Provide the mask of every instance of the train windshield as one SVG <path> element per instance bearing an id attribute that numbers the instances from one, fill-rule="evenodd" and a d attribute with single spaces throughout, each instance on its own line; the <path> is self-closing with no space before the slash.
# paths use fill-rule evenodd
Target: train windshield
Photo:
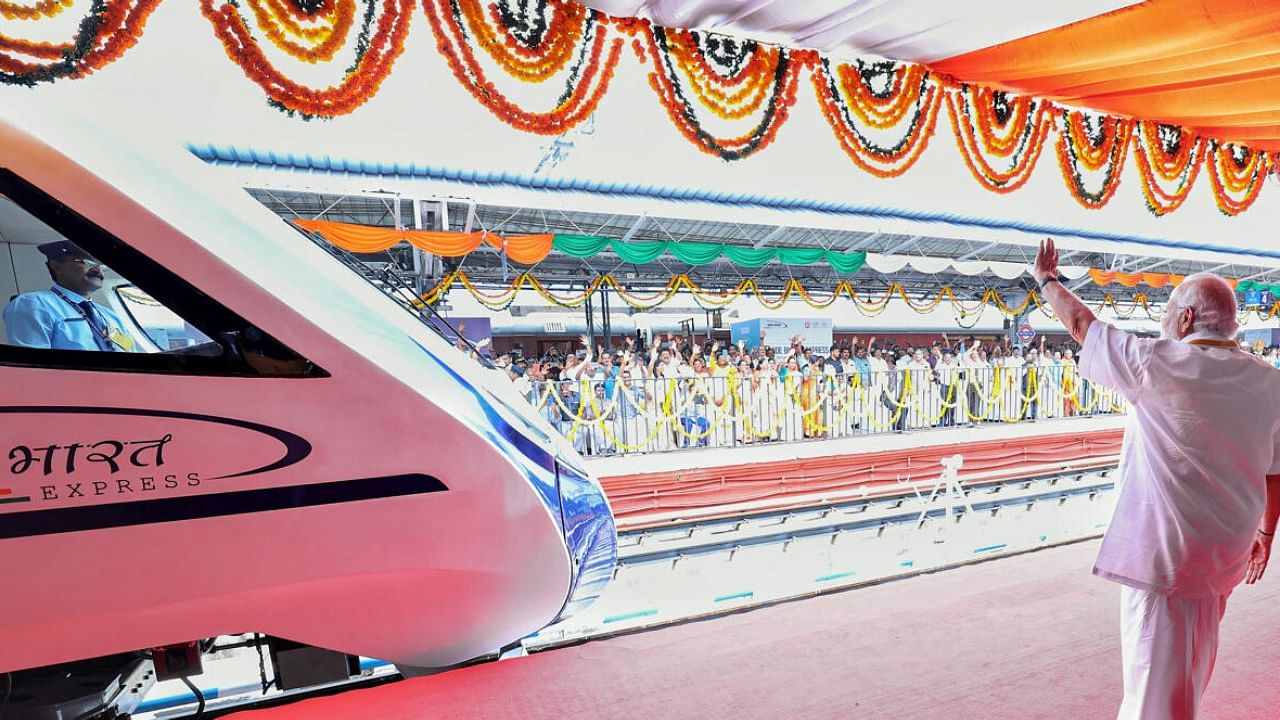
<path id="1" fill-rule="evenodd" d="M 318 236 L 298 229 L 302 233 L 403 308 L 461 351 L 470 355 L 485 367 L 495 368 L 490 359 L 487 339 L 476 342 L 467 337 L 464 326 L 453 322 L 439 313 L 434 306 L 422 298 L 423 292 L 415 286 L 410 269 L 402 265 L 403 259 L 391 250 L 370 255 L 356 255 L 326 241 Z"/>
<path id="2" fill-rule="evenodd" d="M 130 237 L 116 237 L 9 170 L 0 167 L 0 301 L 0 364 L 84 370 L 192 374 L 320 377 L 325 373 L 307 360 L 206 295 L 133 245 Z"/>

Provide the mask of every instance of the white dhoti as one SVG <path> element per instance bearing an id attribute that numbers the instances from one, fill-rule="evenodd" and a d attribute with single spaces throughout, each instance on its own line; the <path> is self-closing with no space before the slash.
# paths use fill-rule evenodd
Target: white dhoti
<path id="1" fill-rule="evenodd" d="M 1219 640 L 1219 623 L 1226 607 L 1227 596 L 1193 599 L 1173 597 L 1121 585 L 1121 636 L 1124 688 L 1124 697 L 1118 716 L 1119 720 L 1192 720 L 1196 715 L 1200 701 L 1212 675 Z"/>

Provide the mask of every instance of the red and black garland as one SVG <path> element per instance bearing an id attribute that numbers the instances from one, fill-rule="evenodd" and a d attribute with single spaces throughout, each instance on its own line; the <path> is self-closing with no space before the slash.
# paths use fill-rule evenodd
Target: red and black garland
<path id="1" fill-rule="evenodd" d="M 66 43 L 36 42 L 0 35 L 0 84 L 31 86 L 64 78 L 81 78 L 116 60 L 137 43 L 148 18 L 161 0 L 94 0 L 89 11 L 81 20 L 74 38 Z M 50 17 L 58 13 L 51 8 L 34 17 Z"/>
<path id="2" fill-rule="evenodd" d="M 1064 109 L 1059 114 L 1060 125 L 1057 146 L 1060 169 L 1072 195 L 1080 205 L 1088 209 L 1102 208 L 1114 194 L 1118 186 L 1133 128 L 1133 121 L 1107 116 L 1100 116 Z M 1100 187 L 1094 192 L 1086 188 L 1082 171 L 1101 172 L 1103 176 Z"/>
<path id="3" fill-rule="evenodd" d="M 402 51 L 410 20 L 413 0 L 366 0 L 360 31 L 355 43 L 355 58 L 338 84 L 322 89 L 312 88 L 290 80 L 268 60 L 233 0 L 200 0 L 202 12 L 211 23 L 228 56 L 241 67 L 247 77 L 263 89 L 270 104 L 290 113 L 300 113 L 304 118 L 331 117 L 349 113 L 367 101 L 375 94 Z M 271 32 L 267 37 L 279 47 L 281 42 Z M 279 48 L 288 53 L 288 47 Z"/>
<path id="4" fill-rule="evenodd" d="M 526 132 L 558 136 L 587 118 L 597 107 L 611 81 L 622 51 L 622 37 L 610 37 L 608 16 L 567 0 L 500 0 L 487 14 L 479 0 L 423 0 L 423 7 L 435 33 L 441 54 L 446 58 L 456 78 L 478 101 L 503 121 Z M 541 83 L 563 76 L 563 88 L 551 111 L 533 111 L 520 107 L 497 88 L 481 65 L 473 51 L 473 43 L 483 49 L 489 58 L 509 75 L 524 82 Z"/>
<path id="5" fill-rule="evenodd" d="M 692 31 L 664 29 L 647 23 L 640 27 L 631 26 L 638 36 L 633 42 L 637 56 L 652 63 L 649 83 L 681 133 L 704 152 L 728 161 L 747 157 L 769 145 L 786 119 L 794 102 L 799 71 L 814 54 Z M 746 133 L 731 137 L 718 136 L 706 129 L 694 105 L 694 98 L 722 120 L 737 120 L 759 111 L 759 119 Z"/>
<path id="6" fill-rule="evenodd" d="M 948 88 L 946 100 L 958 148 L 973 177 L 987 189 L 1000 193 L 1010 193 L 1026 183 L 1036 165 L 1052 123 L 1052 102 L 1025 96 L 1015 96 L 1003 91 L 968 85 Z"/>
<path id="7" fill-rule="evenodd" d="M 1219 143 L 1214 141 L 1205 158 L 1218 209 L 1224 214 L 1230 216 L 1238 215 L 1248 209 L 1257 198 L 1265 178 L 1275 165 L 1275 157 L 1269 153 L 1230 143 Z"/>
<path id="8" fill-rule="evenodd" d="M 813 63 L 812 79 L 818 102 L 842 149 L 857 166 L 877 177 L 886 178 L 902 175 L 914 164 L 926 147 L 934 132 L 942 91 L 939 85 L 922 66 L 891 62 L 844 64 L 833 67 L 825 57 Z M 872 135 L 882 135 L 891 130 L 896 137 L 890 144 L 877 141 Z"/>
<path id="9" fill-rule="evenodd" d="M 1135 130 L 1135 158 L 1147 207 L 1157 217 L 1171 212 L 1182 205 L 1189 193 L 1199 173 L 1206 144 L 1194 132 L 1170 125 L 1138 121 Z M 1163 183 L 1173 184 L 1172 190 L 1166 190 Z"/>

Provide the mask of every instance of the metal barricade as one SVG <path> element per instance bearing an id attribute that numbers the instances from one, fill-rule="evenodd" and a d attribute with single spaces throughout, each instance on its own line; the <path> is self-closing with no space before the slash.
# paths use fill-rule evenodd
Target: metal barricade
<path id="1" fill-rule="evenodd" d="M 634 454 L 712 447 L 733 447 L 762 443 L 844 438 L 859 435 L 996 423 L 1012 423 L 1125 412 L 1124 401 L 1114 392 L 1081 379 L 1073 366 L 959 365 L 940 363 L 934 367 L 921 364 L 886 371 L 852 371 L 843 374 L 731 372 L 711 376 L 627 378 L 597 377 L 536 384 L 530 398 L 536 409 L 584 455 Z"/>

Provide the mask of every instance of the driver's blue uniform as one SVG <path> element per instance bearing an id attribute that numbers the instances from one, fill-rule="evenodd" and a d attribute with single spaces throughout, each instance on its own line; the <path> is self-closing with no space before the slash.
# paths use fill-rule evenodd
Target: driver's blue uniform
<path id="1" fill-rule="evenodd" d="M 108 335 L 113 332 L 125 333 L 124 326 L 119 316 L 109 308 L 95 302 L 82 310 L 72 303 L 83 301 L 83 297 L 56 284 L 51 289 L 25 293 L 15 298 L 4 310 L 3 315 L 7 343 L 11 345 L 57 350 L 124 351 L 91 327 L 84 312 L 92 313 L 95 321 L 105 327 Z"/>

